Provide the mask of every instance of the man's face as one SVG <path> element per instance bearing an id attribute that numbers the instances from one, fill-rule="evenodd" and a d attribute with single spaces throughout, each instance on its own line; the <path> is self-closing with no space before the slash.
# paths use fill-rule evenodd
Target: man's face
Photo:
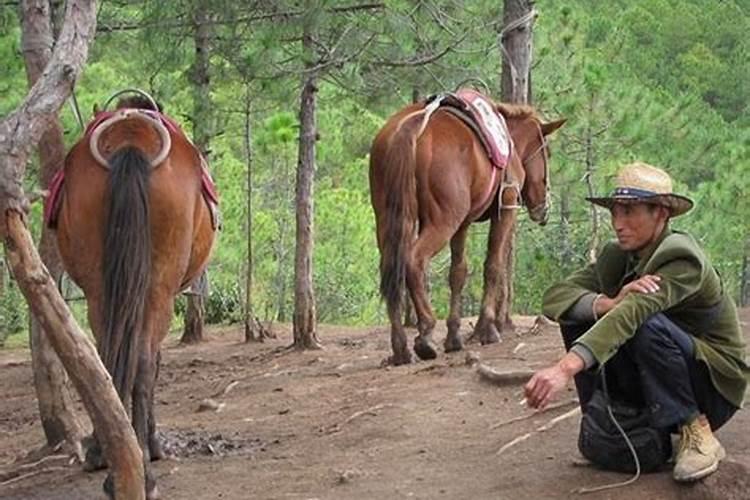
<path id="1" fill-rule="evenodd" d="M 642 203 L 615 203 L 610 210 L 612 225 L 616 233 L 619 245 L 623 250 L 636 252 L 643 249 L 656 240 L 663 230 L 669 215 L 668 209 L 664 207 Z"/>

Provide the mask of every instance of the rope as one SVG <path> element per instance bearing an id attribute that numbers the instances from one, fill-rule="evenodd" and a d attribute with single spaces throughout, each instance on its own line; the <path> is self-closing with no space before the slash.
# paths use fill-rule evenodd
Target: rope
<path id="1" fill-rule="evenodd" d="M 491 95 L 491 91 L 489 87 L 485 81 L 477 77 L 470 77 L 465 79 L 456 85 L 453 92 L 456 92 L 466 85 L 470 83 L 476 83 L 483 88 L 482 89 L 487 96 Z"/>
<path id="2" fill-rule="evenodd" d="M 74 116 L 79 126 L 81 132 L 83 132 L 85 128 L 85 125 L 83 121 L 76 95 L 74 88 L 70 95 L 69 102 L 71 106 Z"/>
<path id="3" fill-rule="evenodd" d="M 639 458 L 631 441 L 621 426 L 617 421 L 613 413 L 608 392 L 604 370 L 602 366 L 601 374 L 603 389 L 607 402 L 607 409 L 609 417 L 617 429 L 624 439 L 633 457 L 636 468 L 636 472 L 630 479 L 620 482 L 612 483 L 595 487 L 581 487 L 573 490 L 572 493 L 584 494 L 619 488 L 629 485 L 637 481 L 641 474 L 641 468 Z"/>

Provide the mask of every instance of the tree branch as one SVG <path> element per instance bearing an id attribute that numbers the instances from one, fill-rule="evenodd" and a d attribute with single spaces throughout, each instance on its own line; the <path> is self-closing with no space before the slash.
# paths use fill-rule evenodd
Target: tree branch
<path id="1" fill-rule="evenodd" d="M 122 31 L 130 31 L 148 28 L 153 28 L 168 29 L 192 27 L 192 22 L 173 19 L 171 20 L 160 20 L 155 22 L 139 23 L 119 23 L 112 25 L 101 24 L 97 29 L 97 33 L 110 33 Z M 246 24 L 268 20 L 287 20 L 293 18 L 299 17 L 305 14 L 305 10 L 291 10 L 293 11 L 275 12 L 234 18 L 230 19 L 210 20 L 206 24 L 218 26 L 228 26 L 240 24 Z M 378 10 L 385 7 L 385 3 L 367 3 L 365 4 L 330 8 L 325 10 L 331 13 L 347 13 L 368 10 Z"/>

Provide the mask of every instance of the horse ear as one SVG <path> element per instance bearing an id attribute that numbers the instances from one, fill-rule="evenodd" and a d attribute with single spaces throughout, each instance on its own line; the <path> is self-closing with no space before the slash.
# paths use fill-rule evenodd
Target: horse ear
<path id="1" fill-rule="evenodd" d="M 567 120 L 566 117 L 558 120 L 551 122 L 541 124 L 541 130 L 544 136 L 548 136 L 549 135 L 561 127 Z"/>

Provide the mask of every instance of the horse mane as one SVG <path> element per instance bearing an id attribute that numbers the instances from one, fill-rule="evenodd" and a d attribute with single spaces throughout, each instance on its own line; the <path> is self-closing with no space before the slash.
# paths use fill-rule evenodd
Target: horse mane
<path id="1" fill-rule="evenodd" d="M 507 119 L 525 119 L 530 118 L 542 123 L 543 121 L 539 114 L 533 106 L 521 104 L 497 103 L 496 106 L 500 113 Z"/>
<path id="2" fill-rule="evenodd" d="M 146 98 L 140 95 L 136 95 L 119 99 L 116 106 L 117 109 L 128 108 L 133 108 L 150 110 L 157 111 L 161 113 L 163 112 L 163 107 L 158 101 L 154 101 L 158 109 L 154 109 L 152 103 Z"/>

